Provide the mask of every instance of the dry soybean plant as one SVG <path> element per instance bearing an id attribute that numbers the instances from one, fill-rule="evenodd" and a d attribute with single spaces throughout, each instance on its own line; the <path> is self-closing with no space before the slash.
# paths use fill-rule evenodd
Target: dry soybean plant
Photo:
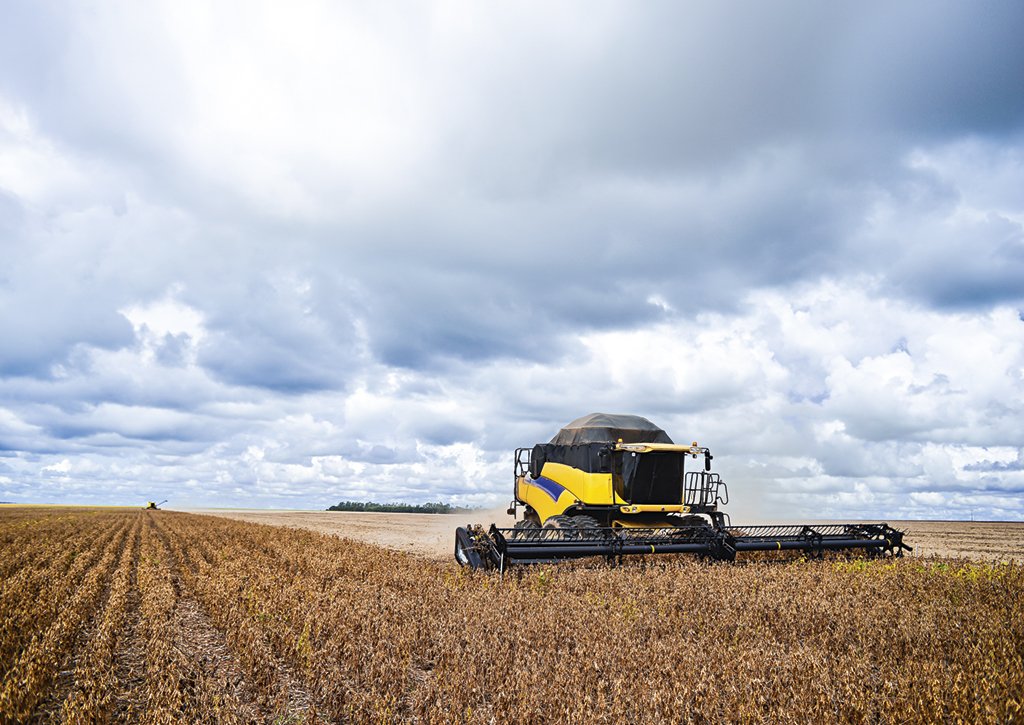
<path id="1" fill-rule="evenodd" d="M 165 511 L 14 508 L 0 511 L 0 719 L 13 721 L 246 722 L 657 722 L 668 721 L 803 722 L 811 720 L 862 722 L 1010 722 L 1024 720 L 1024 569 L 1019 565 L 916 558 L 897 560 L 773 560 L 719 564 L 685 558 L 634 562 L 615 568 L 593 562 L 526 568 L 501 578 L 328 535 Z"/>

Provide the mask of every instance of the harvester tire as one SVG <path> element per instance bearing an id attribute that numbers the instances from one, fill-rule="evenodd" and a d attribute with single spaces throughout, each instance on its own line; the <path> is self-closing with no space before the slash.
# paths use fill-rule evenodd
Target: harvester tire
<path id="1" fill-rule="evenodd" d="M 564 515 L 556 515 L 548 518 L 543 525 L 542 530 L 541 538 L 578 538 L 580 530 L 574 523 L 572 517 Z M 546 534 L 543 532 L 566 532 L 560 536 L 556 534 Z"/>
<path id="2" fill-rule="evenodd" d="M 597 529 L 601 528 L 600 523 L 594 517 L 587 515 L 575 515 L 571 517 L 574 524 L 577 528 L 584 529 Z"/>
<path id="3" fill-rule="evenodd" d="M 521 538 L 523 539 L 536 538 L 536 532 L 540 532 L 541 528 L 536 522 L 530 519 L 523 519 L 515 523 L 513 527 L 514 531 L 513 538 Z"/>
<path id="4" fill-rule="evenodd" d="M 572 517 L 572 521 L 575 526 L 580 532 L 582 538 L 589 540 L 597 539 L 601 537 L 602 532 L 600 523 L 593 517 L 588 515 L 576 515 Z"/>

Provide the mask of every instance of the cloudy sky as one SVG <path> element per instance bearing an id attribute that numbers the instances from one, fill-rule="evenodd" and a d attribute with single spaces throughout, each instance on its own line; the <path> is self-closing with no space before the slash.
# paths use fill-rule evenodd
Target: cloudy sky
<path id="1" fill-rule="evenodd" d="M 532 3 L 134 2 L 72 3 L 0 1 L 0 501 L 134 504 L 168 497 L 172 505 L 320 508 L 344 499 L 497 505 L 510 499 L 512 449 L 548 439 L 564 422 L 593 411 L 645 414 L 680 441 L 709 445 L 732 492 L 734 520 L 759 515 L 1024 519 L 1024 5 L 1019 2 Z"/>

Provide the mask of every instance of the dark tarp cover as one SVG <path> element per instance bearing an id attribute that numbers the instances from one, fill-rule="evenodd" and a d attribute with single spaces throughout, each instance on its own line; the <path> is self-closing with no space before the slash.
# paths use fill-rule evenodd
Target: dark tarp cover
<path id="1" fill-rule="evenodd" d="M 550 444 L 573 445 L 593 443 L 613 443 L 620 440 L 624 443 L 656 443 L 673 444 L 666 432 L 642 416 L 593 413 L 577 419 L 562 428 L 551 440 Z"/>

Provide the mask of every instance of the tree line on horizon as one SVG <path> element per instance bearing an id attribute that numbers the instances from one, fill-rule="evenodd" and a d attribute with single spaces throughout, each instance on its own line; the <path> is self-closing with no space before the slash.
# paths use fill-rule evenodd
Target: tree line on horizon
<path id="1" fill-rule="evenodd" d="M 367 512 L 408 513 L 448 514 L 466 512 L 475 510 L 471 507 L 459 507 L 441 502 L 419 504 L 397 503 L 386 503 L 343 501 L 338 504 L 328 507 L 328 511 Z"/>

